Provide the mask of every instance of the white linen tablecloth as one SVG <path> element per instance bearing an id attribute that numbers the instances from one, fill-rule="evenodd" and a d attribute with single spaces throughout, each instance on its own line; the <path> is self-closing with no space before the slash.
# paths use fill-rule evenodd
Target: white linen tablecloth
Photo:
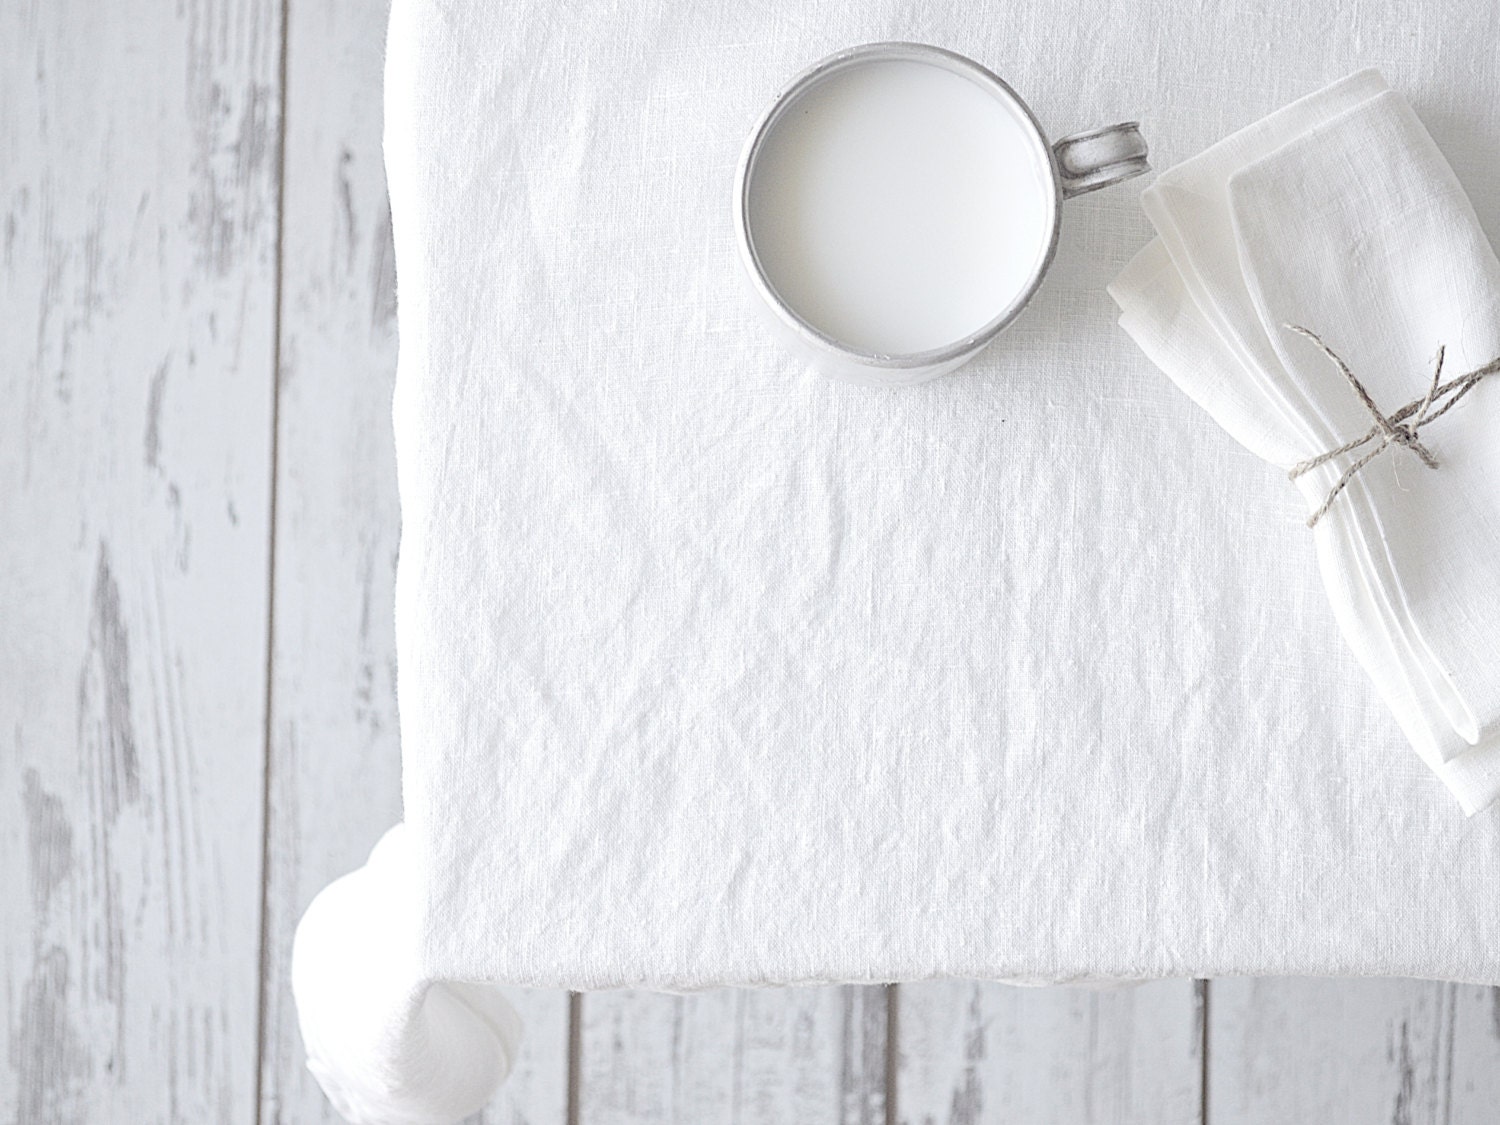
<path id="1" fill-rule="evenodd" d="M 826 382 L 782 353 L 742 295 L 730 218 L 733 167 L 750 124 L 788 75 L 840 46 L 889 38 L 928 41 L 978 58 L 1014 85 L 1053 135 L 1138 116 L 1161 168 L 1360 65 L 1377 65 L 1434 133 L 1492 235 L 1500 226 L 1500 8 L 1459 3 L 1098 5 L 1047 0 L 693 5 L 395 0 L 387 61 L 387 148 L 398 265 L 401 353 L 395 409 L 404 527 L 396 609 L 407 822 L 388 854 L 401 878 L 368 868 L 356 889 L 314 906 L 299 942 L 297 992 L 319 1074 L 374 1120 L 407 1120 L 380 1099 L 411 1077 L 410 1032 L 459 981 L 584 988 L 975 977 L 1037 982 L 1247 973 L 1394 974 L 1500 983 L 1500 821 L 1466 817 L 1412 750 L 1341 638 L 1323 592 L 1298 490 L 1205 417 L 1120 331 L 1106 285 L 1151 235 L 1133 184 L 1068 203 L 1055 266 L 1023 318 L 970 368 L 919 388 L 879 391 Z M 376 989 L 369 960 L 338 957 L 355 940 L 400 947 Z M 366 1009 L 339 1029 L 340 997 L 362 991 Z M 371 1079 L 358 1051 L 384 1053 Z M 472 1028 L 506 1039 L 481 1011 Z"/>

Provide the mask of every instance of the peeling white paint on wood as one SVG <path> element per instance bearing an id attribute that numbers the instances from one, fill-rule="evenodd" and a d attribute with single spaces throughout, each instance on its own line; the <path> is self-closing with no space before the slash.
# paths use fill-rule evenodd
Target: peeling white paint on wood
<path id="1" fill-rule="evenodd" d="M 385 11 L 382 5 L 294 3 L 288 9 L 286 146 L 276 481 L 272 688 L 270 712 L 265 971 L 261 1111 L 265 1123 L 338 1122 L 307 1069 L 290 990 L 289 952 L 296 922 L 312 897 L 332 879 L 359 866 L 381 834 L 400 819 L 399 739 L 395 706 L 392 583 L 399 528 L 388 410 L 396 342 L 393 304 L 388 296 L 391 277 L 389 222 L 380 167 L 380 48 Z"/>
<path id="2" fill-rule="evenodd" d="M 1180 980 L 1114 988 L 1029 988 L 989 983 L 941 981 L 900 986 L 897 1014 L 896 1120 L 904 1125 L 978 1125 L 983 1122 L 1025 1122 L 1029 1125 L 1185 1125 L 1198 1122 L 1201 1102 L 1200 1007 L 1194 981 Z"/>
<path id="3" fill-rule="evenodd" d="M 726 989 L 683 995 L 623 992 L 585 994 L 581 1003 L 581 1067 L 578 1082 L 579 1120 L 592 1125 L 780 1125 L 799 1121 L 832 1125 L 881 1125 L 885 1120 L 887 989 L 879 985 L 777 989 Z"/>
<path id="4" fill-rule="evenodd" d="M 273 0 L 30 2 L 0 4 L 0 462 L 0 1043 L 0 1120 L 25 1123 L 254 1120 L 266 639 L 269 445 L 275 280 L 279 7 Z"/>
<path id="5" fill-rule="evenodd" d="M 1449 1067 L 1445 1082 L 1445 1125 L 1486 1125 L 1500 1117 L 1500 987 L 1450 984 L 1445 986 L 1451 997 L 1451 1027 Z"/>
<path id="6" fill-rule="evenodd" d="M 1213 983 L 1209 1022 L 1208 1117 L 1216 1125 L 1274 1121 L 1314 1121 L 1329 1125 L 1452 1125 L 1500 1121 L 1500 1006 L 1495 989 L 1436 982 L 1404 980 L 1318 980 L 1278 978 L 1227 980 Z"/>

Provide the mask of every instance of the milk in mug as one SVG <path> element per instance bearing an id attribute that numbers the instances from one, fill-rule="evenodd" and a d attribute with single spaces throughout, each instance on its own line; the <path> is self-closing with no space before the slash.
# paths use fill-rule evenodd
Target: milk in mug
<path id="1" fill-rule="evenodd" d="M 925 61 L 888 57 L 833 71 L 796 96 L 763 140 L 746 184 L 748 233 L 766 278 L 783 302 L 808 325 L 848 349 L 877 355 L 912 354 L 942 348 L 979 332 L 1027 292 L 1049 254 L 1057 199 L 1046 151 L 1025 112 L 966 75 Z"/>

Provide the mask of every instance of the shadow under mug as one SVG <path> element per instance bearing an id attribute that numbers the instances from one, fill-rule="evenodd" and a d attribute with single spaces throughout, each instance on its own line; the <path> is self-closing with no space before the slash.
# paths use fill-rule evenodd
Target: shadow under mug
<path id="1" fill-rule="evenodd" d="M 1018 316 L 1037 290 L 1057 251 L 1062 201 L 1147 172 L 1146 145 L 1134 121 L 1073 134 L 1050 143 L 1028 105 L 1000 78 L 971 59 L 940 48 L 914 43 L 876 43 L 845 49 L 813 65 L 785 86 L 759 120 L 746 143 L 736 174 L 734 219 L 741 258 L 753 290 L 785 345 L 824 374 L 849 381 L 877 385 L 910 385 L 948 373 L 974 357 Z M 1051 188 L 1050 199 L 1044 199 L 1035 234 L 1040 250 L 1022 284 L 1012 290 L 981 326 L 939 346 L 913 351 L 877 350 L 854 345 L 819 327 L 776 288 L 758 247 L 752 196 L 758 162 L 771 141 L 810 91 L 834 75 L 894 60 L 927 64 L 964 77 L 1002 104 L 1024 129 L 1029 157 Z"/>

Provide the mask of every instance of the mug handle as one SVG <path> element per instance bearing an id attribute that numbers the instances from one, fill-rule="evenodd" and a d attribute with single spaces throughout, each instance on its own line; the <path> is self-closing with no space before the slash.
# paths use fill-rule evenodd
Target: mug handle
<path id="1" fill-rule="evenodd" d="M 1053 150 L 1056 158 L 1063 198 L 1070 198 L 1120 182 L 1148 171 L 1147 146 L 1139 130 L 1139 122 L 1125 122 L 1067 136 L 1054 143 Z"/>

